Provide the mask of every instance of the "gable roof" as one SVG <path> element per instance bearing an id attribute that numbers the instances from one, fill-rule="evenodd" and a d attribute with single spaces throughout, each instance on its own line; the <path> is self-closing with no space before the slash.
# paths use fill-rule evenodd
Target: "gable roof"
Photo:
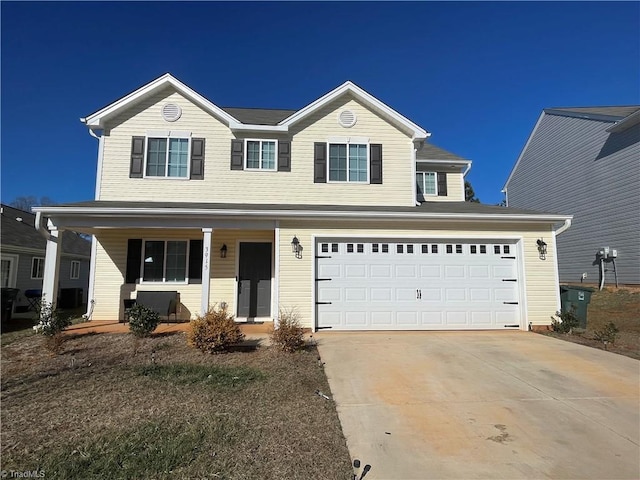
<path id="1" fill-rule="evenodd" d="M 31 213 L 2 204 L 1 223 L 1 229 L 0 237 L 2 247 L 9 246 L 40 250 L 45 254 L 46 240 L 35 228 L 35 215 Z M 89 257 L 91 250 L 91 243 L 84 239 L 74 232 L 68 231 L 62 231 L 62 252 L 66 254 Z"/>
<path id="2" fill-rule="evenodd" d="M 248 108 L 228 107 L 222 107 L 222 109 L 244 124 L 265 125 L 270 125 L 274 126 L 297 111 L 295 110 L 271 109 Z"/>
<path id="3" fill-rule="evenodd" d="M 106 120 L 162 89 L 171 86 L 188 99 L 224 122 L 233 130 L 261 130 L 279 132 L 287 132 L 289 127 L 310 115 L 330 102 L 346 94 L 352 95 L 392 122 L 410 132 L 414 139 L 424 139 L 431 134 L 365 91 L 352 82 L 348 81 L 299 110 L 252 109 L 246 108 L 223 108 L 219 107 L 168 73 L 167 73 L 80 120 L 93 130 L 103 129 Z"/>
<path id="4" fill-rule="evenodd" d="M 545 112 L 551 114 L 565 114 L 569 116 L 577 116 L 599 120 L 603 117 L 613 117 L 612 120 L 621 119 L 630 115 L 640 110 L 639 104 L 634 106 L 603 106 L 581 107 L 557 107 L 544 109 Z"/>
<path id="5" fill-rule="evenodd" d="M 459 162 L 470 162 L 470 160 L 463 158 L 437 146 L 427 142 L 425 142 L 422 146 L 416 153 L 416 160 L 449 160 Z"/>

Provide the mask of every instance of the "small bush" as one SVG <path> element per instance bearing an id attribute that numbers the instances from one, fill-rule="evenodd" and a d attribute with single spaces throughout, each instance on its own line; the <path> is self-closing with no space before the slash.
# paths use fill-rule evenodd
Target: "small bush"
<path id="1" fill-rule="evenodd" d="M 303 328 L 300 326 L 299 315 L 295 309 L 281 309 L 279 312 L 278 323 L 271 334 L 271 339 L 272 343 L 285 352 L 293 352 L 302 348 L 305 345 Z"/>
<path id="2" fill-rule="evenodd" d="M 160 321 L 160 317 L 158 313 L 150 308 L 140 304 L 136 304 L 128 310 L 130 331 L 137 337 L 142 337 L 149 336 L 157 327 Z"/>
<path id="3" fill-rule="evenodd" d="M 72 322 L 71 316 L 62 312 L 56 308 L 50 303 L 43 302 L 38 310 L 39 323 L 33 327 L 34 331 L 45 336 L 45 347 L 55 354 L 59 353 L 64 342 L 64 337 L 63 332 Z"/>
<path id="4" fill-rule="evenodd" d="M 609 322 L 606 326 L 601 329 L 594 332 L 594 338 L 604 344 L 606 350 L 606 345 L 609 343 L 614 344 L 619 332 L 618 328 L 613 322 Z"/>
<path id="5" fill-rule="evenodd" d="M 197 348 L 205 353 L 219 353 L 227 351 L 230 347 L 240 342 L 244 339 L 244 335 L 241 331 L 240 327 L 236 324 L 234 316 L 229 313 L 226 308 L 217 308 L 213 305 L 203 316 L 198 315 L 195 320 L 191 320 L 191 329 L 187 334 L 187 338 L 188 344 Z"/>
<path id="6" fill-rule="evenodd" d="M 551 317 L 552 321 L 552 327 L 553 331 L 561 333 L 566 333 L 571 334 L 574 328 L 578 326 L 579 322 L 576 313 L 575 307 L 572 307 L 570 311 L 565 312 L 557 311 L 555 317 L 553 316 Z"/>

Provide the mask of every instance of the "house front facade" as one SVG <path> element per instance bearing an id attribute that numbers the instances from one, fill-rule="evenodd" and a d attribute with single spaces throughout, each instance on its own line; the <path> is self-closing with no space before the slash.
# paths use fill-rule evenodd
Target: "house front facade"
<path id="1" fill-rule="evenodd" d="M 607 285 L 620 284 L 640 284 L 640 162 L 640 105 L 629 106 L 572 107 L 544 109 L 503 187 L 510 207 L 566 212 L 574 216 L 571 229 L 558 240 L 559 277 L 562 282 L 602 283 Z"/>
<path id="2" fill-rule="evenodd" d="M 464 201 L 464 177 L 472 163 L 428 143 L 428 132 L 351 82 L 347 82 L 298 110 L 220 108 L 168 73 L 81 120 L 99 141 L 95 200 L 61 206 L 36 208 L 37 215 L 50 217 L 46 276 L 52 289 L 56 281 L 56 234 L 69 228 L 94 235 L 90 286 L 91 320 L 117 320 L 124 317 L 124 303 L 144 291 L 178 291 L 180 304 L 177 316 L 185 321 L 215 305 L 225 304 L 239 321 L 275 321 L 280 309 L 297 309 L 305 328 L 341 330 L 504 329 L 546 325 L 559 306 L 555 241 L 558 221 L 567 229 L 571 217 L 468 203 Z M 544 256 L 538 248 L 538 239 L 546 244 Z"/>

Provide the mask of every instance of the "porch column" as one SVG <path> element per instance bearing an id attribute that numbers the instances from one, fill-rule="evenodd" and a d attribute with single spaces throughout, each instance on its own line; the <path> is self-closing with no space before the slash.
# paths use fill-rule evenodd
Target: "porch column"
<path id="1" fill-rule="evenodd" d="M 202 228 L 203 236 L 202 268 L 202 280 L 201 303 L 201 315 L 205 315 L 209 308 L 210 284 L 211 245 L 211 241 L 213 232 L 212 228 Z"/>
<path id="2" fill-rule="evenodd" d="M 49 229 L 50 233 L 47 240 L 46 246 L 45 263 L 43 275 L 42 294 L 42 302 L 51 303 L 54 309 L 57 302 L 57 298 L 59 281 L 59 271 L 61 251 L 61 231 L 50 224 Z"/>

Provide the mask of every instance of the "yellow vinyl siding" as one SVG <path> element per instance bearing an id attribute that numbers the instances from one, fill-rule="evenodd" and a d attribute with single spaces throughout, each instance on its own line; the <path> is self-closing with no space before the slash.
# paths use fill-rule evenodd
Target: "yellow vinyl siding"
<path id="1" fill-rule="evenodd" d="M 427 238 L 431 236 L 441 238 L 450 234 L 452 239 L 464 237 L 471 238 L 481 238 L 522 237 L 522 244 L 524 255 L 524 272 L 521 272 L 521 279 L 525 282 L 526 302 L 525 321 L 534 325 L 546 325 L 550 323 L 549 317 L 557 310 L 557 286 L 554 267 L 555 255 L 552 244 L 550 227 L 522 225 L 516 227 L 497 224 L 453 224 L 435 226 L 426 222 L 419 229 L 413 224 L 403 222 L 379 223 L 368 227 L 365 222 L 356 223 L 330 222 L 299 223 L 281 222 L 280 245 L 281 250 L 279 300 L 281 306 L 297 307 L 301 314 L 305 327 L 311 327 L 314 309 L 312 292 L 315 287 L 312 274 L 314 259 L 312 236 L 332 236 L 404 237 Z M 305 249 L 302 259 L 297 259 L 291 254 L 290 241 L 295 234 Z M 548 244 L 548 252 L 546 260 L 539 259 L 535 241 L 542 236 Z"/>
<path id="2" fill-rule="evenodd" d="M 338 99 L 292 127 L 289 133 L 281 135 L 240 132 L 235 136 L 226 125 L 170 88 L 167 88 L 143 101 L 110 121 L 105 132 L 103 164 L 99 200 L 142 201 L 184 201 L 223 203 L 291 203 L 322 204 L 413 205 L 412 142 L 410 136 L 396 128 L 384 118 L 349 96 Z M 144 136 L 151 130 L 175 130 L 191 132 L 191 137 L 206 138 L 204 180 L 149 178 L 129 178 L 132 136 Z M 378 143 L 383 145 L 383 184 L 375 185 L 340 182 L 320 184 L 313 183 L 314 142 L 328 142 L 331 137 L 365 137 L 371 143 Z M 291 172 L 230 170 L 231 138 L 291 139 Z M 175 123 L 162 120 L 161 107 L 170 102 L 182 107 L 182 116 Z M 338 123 L 338 114 L 345 107 L 357 114 L 357 123 L 352 128 L 343 128 Z"/>
<path id="3" fill-rule="evenodd" d="M 203 235 L 200 230 L 159 230 L 129 229 L 127 230 L 111 230 L 100 232 L 97 236 L 96 270 L 94 296 L 95 302 L 92 320 L 115 320 L 123 318 L 123 298 L 134 298 L 138 290 L 175 290 L 179 292 L 182 306 L 179 318 L 185 321 L 200 313 L 202 284 L 147 283 L 143 284 L 125 284 L 127 249 L 127 241 L 132 238 L 173 240 L 202 239 Z M 273 242 L 273 231 L 253 230 L 215 230 L 212 235 L 211 257 L 210 301 L 211 305 L 227 302 L 230 311 L 235 314 L 235 304 L 236 248 L 237 240 Z M 225 243 L 228 249 L 226 258 L 220 258 L 220 247 Z"/>

